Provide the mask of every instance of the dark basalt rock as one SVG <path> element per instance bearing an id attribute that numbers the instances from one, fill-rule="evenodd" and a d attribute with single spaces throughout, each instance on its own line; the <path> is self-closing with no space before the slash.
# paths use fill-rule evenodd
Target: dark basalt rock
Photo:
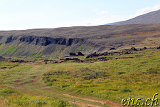
<path id="1" fill-rule="evenodd" d="M 95 52 L 93 53 L 88 55 L 86 58 L 98 57 L 100 55 Z"/>
<path id="2" fill-rule="evenodd" d="M 37 36 L 31 35 L 24 35 L 19 37 L 17 36 L 10 36 L 6 39 L 5 43 L 10 43 L 16 40 L 20 41 L 21 42 L 25 42 L 29 44 L 44 46 L 46 46 L 52 44 L 56 44 L 70 46 L 73 44 L 82 43 L 84 42 L 84 39 L 78 38 L 62 38 L 64 37 L 60 38 L 44 37 Z"/>
<path id="3" fill-rule="evenodd" d="M 11 42 L 17 39 L 17 37 L 9 36 L 6 41 L 5 44 L 6 42 L 6 44 Z"/>
<path id="4" fill-rule="evenodd" d="M 72 44 L 74 40 L 75 39 L 70 38 L 67 43 L 66 45 L 68 46 L 72 45 Z"/>
<path id="5" fill-rule="evenodd" d="M 147 49 L 147 47 L 142 48 L 145 49 Z"/>
<path id="6" fill-rule="evenodd" d="M 148 48 L 146 47 L 137 49 L 139 51 L 146 50 Z"/>
<path id="7" fill-rule="evenodd" d="M 76 44 L 77 43 L 84 42 L 84 40 L 79 38 L 68 38 L 70 39 L 64 38 L 59 38 L 45 37 L 30 36 L 24 36 L 19 39 L 21 42 L 26 42 L 30 44 L 31 43 L 37 45 L 46 46 L 52 44 L 56 44 L 70 46 L 74 43 Z"/>
<path id="8" fill-rule="evenodd" d="M 18 60 L 11 60 L 11 62 L 15 62 L 20 63 L 28 62 L 29 61 L 20 60 L 16 59 Z"/>
<path id="9" fill-rule="evenodd" d="M 52 60 L 44 60 L 45 65 L 46 64 L 50 63 L 54 63 L 54 61 Z"/>
<path id="10" fill-rule="evenodd" d="M 79 56 L 83 56 L 85 55 L 81 52 L 78 52 L 77 55 Z"/>
<path id="11" fill-rule="evenodd" d="M 83 61 L 77 58 L 67 58 L 63 59 L 59 59 L 62 60 L 61 62 L 73 61 L 76 62 L 83 62 Z"/>
<path id="12" fill-rule="evenodd" d="M 81 59 L 75 58 L 67 58 L 64 60 L 74 60 L 79 61 Z"/>
<path id="13" fill-rule="evenodd" d="M 70 56 L 76 56 L 76 53 L 69 53 Z"/>
<path id="14" fill-rule="evenodd" d="M 117 50 L 115 48 L 111 48 L 108 50 Z"/>
<path id="15" fill-rule="evenodd" d="M 81 52 L 76 52 L 78 53 L 69 53 L 70 56 L 83 56 L 85 55 Z"/>
<path id="16" fill-rule="evenodd" d="M 156 48 L 159 49 L 160 49 L 160 45 L 159 47 Z"/>
<path id="17" fill-rule="evenodd" d="M 0 61 L 4 61 L 6 59 L 4 57 L 0 56 Z"/>
<path id="18" fill-rule="evenodd" d="M 119 55 L 128 54 L 132 54 L 134 50 L 135 51 L 139 51 L 134 47 L 130 48 L 132 49 L 125 49 L 119 52 L 108 52 L 100 53 L 96 53 L 96 52 L 88 55 L 86 58 L 98 57 L 101 56 L 113 55 L 118 54 Z"/>
<path id="19" fill-rule="evenodd" d="M 133 51 L 137 51 L 138 50 L 134 47 L 133 47 L 129 50 Z"/>
<path id="20" fill-rule="evenodd" d="M 23 36 L 25 37 L 21 37 L 19 40 L 22 42 L 26 42 L 30 43 L 34 41 L 35 37 L 33 36 Z"/>
<path id="21" fill-rule="evenodd" d="M 130 49 L 124 49 L 126 50 L 122 50 L 120 53 L 120 55 L 125 54 L 130 54 L 134 51 Z"/>
<path id="22" fill-rule="evenodd" d="M 110 54 L 107 52 L 103 52 L 105 53 L 100 53 L 100 56 L 106 56 Z"/>

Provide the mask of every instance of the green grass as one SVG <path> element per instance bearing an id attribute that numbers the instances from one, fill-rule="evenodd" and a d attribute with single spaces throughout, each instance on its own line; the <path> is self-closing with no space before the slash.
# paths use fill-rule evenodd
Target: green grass
<path id="1" fill-rule="evenodd" d="M 74 53 L 75 53 L 75 49 L 72 49 L 71 52 Z"/>
<path id="2" fill-rule="evenodd" d="M 88 46 L 90 47 L 86 50 L 89 51 L 94 47 L 92 46 Z"/>
<path id="3" fill-rule="evenodd" d="M 5 45 L 3 44 L 1 44 L 0 47 L 1 48 Z"/>
<path id="4" fill-rule="evenodd" d="M 105 56 L 111 59 L 103 62 L 87 63 L 78 63 L 70 62 L 54 64 L 29 64 L 31 63 L 24 64 L 5 62 L 0 62 L 0 104 L 6 105 L 14 107 L 21 106 L 35 107 L 37 106 L 42 107 L 40 106 L 46 107 L 51 106 L 60 107 L 71 106 L 65 101 L 60 100 L 63 96 L 59 97 L 59 93 L 50 93 L 50 96 L 47 97 L 48 93 L 53 91 L 42 89 L 48 87 L 57 89 L 78 95 L 90 96 L 95 97 L 102 99 L 106 99 L 121 103 L 122 99 L 133 98 L 137 99 L 140 98 L 148 99 L 146 98 L 152 98 L 155 93 L 160 93 L 160 50 L 156 49 L 149 49 L 147 50 L 134 52 L 133 54 L 123 55 Z M 27 92 L 17 89 L 21 89 L 21 87 L 17 87 L 16 83 L 17 79 L 21 83 L 26 83 L 22 85 L 25 89 L 33 92 L 29 94 Z M 35 84 L 32 84 L 36 77 L 37 76 L 39 78 Z M 38 95 L 32 94 L 38 92 Z M 160 99 L 160 95 L 158 95 L 157 98 Z M 65 100 L 70 98 L 66 97 Z M 80 58 L 84 60 L 84 57 Z M 48 85 L 45 87 L 43 86 Z"/>
<path id="5" fill-rule="evenodd" d="M 36 53 L 33 53 L 29 55 L 29 57 L 36 58 L 38 58 L 42 56 L 42 53 L 40 52 Z"/>
<path id="6" fill-rule="evenodd" d="M 113 57 L 118 57 L 122 59 L 115 60 L 115 59 L 104 62 L 87 63 L 66 63 L 56 64 L 52 65 L 52 70 L 50 70 L 43 75 L 43 81 L 50 86 L 63 90 L 78 94 L 97 97 L 100 98 L 112 100 L 117 102 L 121 102 L 122 99 L 131 97 L 132 98 L 152 98 L 153 95 L 160 92 L 160 87 L 159 89 L 160 83 L 160 50 L 153 49 L 149 49 L 151 50 L 140 51 L 133 53 L 135 54 L 116 56 L 110 56 Z M 128 57 L 134 57 L 132 58 L 126 58 Z M 160 95 L 157 97 L 160 98 Z"/>
<path id="7" fill-rule="evenodd" d="M 17 50 L 17 48 L 13 46 L 10 46 L 5 49 L 0 50 L 0 54 L 7 54 L 11 55 L 15 53 Z"/>
<path id="8" fill-rule="evenodd" d="M 8 69 L 6 68 L 10 68 L 20 65 L 17 63 L 10 63 L 2 61 L 0 61 L 0 68 L 2 69 L 3 68 Z"/>
<path id="9" fill-rule="evenodd" d="M 33 67 L 31 65 L 25 66 L 23 66 L 17 63 L 10 63 L 4 62 L 0 62 L 0 84 L 4 84 L 2 85 L 7 84 L 13 84 L 15 80 L 16 80 L 22 76 L 26 74 L 25 73 L 31 69 Z"/>
<path id="10" fill-rule="evenodd" d="M 84 46 L 79 46 L 78 49 L 79 52 L 83 50 L 84 48 Z"/>
<path id="11" fill-rule="evenodd" d="M 37 75 L 37 74 L 40 70 L 44 69 L 44 66 L 39 66 L 41 67 L 34 70 L 36 71 L 32 71 L 30 77 L 27 77 L 29 71 L 35 67 L 31 64 L 25 65 L 16 63 L 4 62 L 0 62 L 0 106 L 6 107 L 20 107 L 18 106 L 25 107 L 62 107 L 69 107 L 70 105 L 69 103 L 60 99 L 53 97 L 42 96 L 38 95 L 34 95 L 23 92 L 22 92 L 16 88 L 11 88 L 14 87 L 18 87 L 20 86 L 16 86 L 17 80 L 24 82 L 24 83 L 29 81 L 34 78 L 30 78 L 33 76 Z M 24 81 L 22 80 L 23 78 L 24 80 Z"/>
<path id="12" fill-rule="evenodd" d="M 65 101 L 54 98 L 48 97 L 44 97 L 32 95 L 21 93 L 20 93 L 17 91 L 11 88 L 3 86 L 0 86 L 0 96 L 1 104 L 5 107 L 5 106 L 10 107 L 65 107 L 70 106 L 69 103 L 65 102 Z"/>

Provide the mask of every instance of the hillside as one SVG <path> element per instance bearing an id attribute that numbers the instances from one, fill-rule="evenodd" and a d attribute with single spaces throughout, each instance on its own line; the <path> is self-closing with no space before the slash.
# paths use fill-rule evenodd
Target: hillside
<path id="1" fill-rule="evenodd" d="M 95 52 L 100 52 L 109 51 L 112 47 L 116 50 L 120 50 L 125 48 L 129 48 L 133 46 L 138 48 L 141 47 L 152 47 L 159 46 L 160 44 L 159 42 L 160 38 L 160 24 L 152 24 L 148 25 L 134 25 L 112 26 L 106 25 L 102 26 L 82 27 L 55 28 L 57 29 L 33 29 L 17 31 L 0 31 L 0 54 L 1 56 L 14 57 L 48 57 L 54 57 L 65 56 L 69 55 L 70 52 L 78 52 L 80 51 L 85 54 L 89 54 Z"/>
<path id="2" fill-rule="evenodd" d="M 113 23 L 110 25 L 119 25 L 134 24 L 151 24 L 160 23 L 160 10 L 156 11 L 155 11 L 145 14 L 141 15 L 131 19 L 124 21 Z"/>

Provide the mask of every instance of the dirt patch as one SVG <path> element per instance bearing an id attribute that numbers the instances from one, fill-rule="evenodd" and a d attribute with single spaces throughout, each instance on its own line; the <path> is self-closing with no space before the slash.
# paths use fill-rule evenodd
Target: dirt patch
<path id="1" fill-rule="evenodd" d="M 105 100 L 106 101 L 102 100 L 95 99 L 91 98 L 93 99 L 89 98 L 80 97 L 69 95 L 71 94 L 63 94 L 64 96 L 68 96 L 69 97 L 81 99 L 87 101 L 99 103 L 103 105 L 114 107 L 124 107 L 122 105 L 111 101 Z M 86 107 L 88 107 L 87 105 Z"/>

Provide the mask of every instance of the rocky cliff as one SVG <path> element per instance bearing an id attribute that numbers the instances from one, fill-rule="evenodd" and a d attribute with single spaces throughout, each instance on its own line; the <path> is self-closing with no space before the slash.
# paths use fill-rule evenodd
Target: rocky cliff
<path id="1" fill-rule="evenodd" d="M 112 51 L 116 50 L 120 50 L 125 48 L 136 47 L 158 46 L 159 45 L 160 31 L 160 24 L 153 24 L 149 25 L 134 25 L 112 26 L 106 26 L 108 25 L 103 26 L 81 27 L 55 28 L 57 29 L 35 29 L 16 31 L 0 31 L 0 55 L 12 57 L 12 56 L 17 57 L 45 57 L 66 56 L 70 54 L 68 53 L 75 52 L 81 52 L 86 55 L 91 53 L 98 52 L 103 52 L 112 50 Z"/>

